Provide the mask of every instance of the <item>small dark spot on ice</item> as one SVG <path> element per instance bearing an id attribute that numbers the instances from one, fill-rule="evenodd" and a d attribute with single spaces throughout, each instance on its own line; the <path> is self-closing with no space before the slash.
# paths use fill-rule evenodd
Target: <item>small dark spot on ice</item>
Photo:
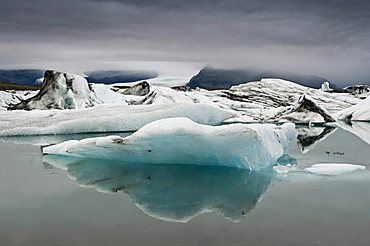
<path id="1" fill-rule="evenodd" d="M 244 216 L 245 214 L 245 212 L 243 210 L 241 214 Z"/>
<path id="2" fill-rule="evenodd" d="M 151 175 L 148 175 L 147 178 L 149 180 L 151 180 Z"/>
<path id="3" fill-rule="evenodd" d="M 151 152 L 153 151 L 149 149 L 146 151 Z"/>
<path id="4" fill-rule="evenodd" d="M 112 142 L 119 144 L 124 144 L 127 143 L 123 140 L 125 139 L 120 138 L 116 138 L 112 140 L 114 141 Z"/>
<path id="5" fill-rule="evenodd" d="M 344 155 L 344 152 L 333 152 L 334 155 Z"/>

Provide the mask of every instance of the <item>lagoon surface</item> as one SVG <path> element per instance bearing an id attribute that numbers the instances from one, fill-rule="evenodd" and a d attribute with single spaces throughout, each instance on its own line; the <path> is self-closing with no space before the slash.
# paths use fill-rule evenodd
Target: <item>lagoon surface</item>
<path id="1" fill-rule="evenodd" d="M 214 245 L 370 245 L 370 145 L 358 136 L 342 129 L 334 128 L 300 128 L 298 139 L 290 144 L 290 156 L 281 161 L 296 165 L 299 170 L 317 163 L 348 163 L 364 165 L 366 170 L 333 177 L 297 172 L 278 174 L 271 169 L 254 172 L 247 170 L 226 167 L 169 165 L 146 165 L 124 164 L 116 161 L 88 160 L 78 160 L 69 165 L 67 170 L 63 169 L 66 159 L 42 157 L 41 148 L 30 143 L 54 143 L 67 140 L 85 138 L 91 135 L 74 135 L 1 139 L 0 148 L 0 245 Z"/>

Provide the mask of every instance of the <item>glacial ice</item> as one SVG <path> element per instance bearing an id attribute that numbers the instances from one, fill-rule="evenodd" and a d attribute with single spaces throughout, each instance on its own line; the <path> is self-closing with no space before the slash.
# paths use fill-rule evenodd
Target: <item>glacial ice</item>
<path id="1" fill-rule="evenodd" d="M 86 159 L 81 160 L 76 158 L 50 155 L 46 155 L 42 158 L 44 162 L 56 168 L 66 170 L 69 176 L 82 186 L 94 187 L 98 191 L 110 193 L 121 192 L 127 193 L 135 205 L 147 215 L 164 221 L 184 223 L 201 214 L 214 212 L 234 222 L 238 222 L 245 217 L 254 209 L 270 185 L 273 174 L 270 169 L 256 172 L 244 169 L 209 166 L 181 165 L 172 164 L 168 165 L 159 164 L 155 165 L 146 165 L 126 164 L 119 161 Z"/>
<path id="2" fill-rule="evenodd" d="M 324 82 L 323 83 L 321 86 L 321 91 L 326 92 L 330 92 L 334 90 L 331 88 L 330 89 L 330 85 L 328 81 Z"/>
<path id="3" fill-rule="evenodd" d="M 262 79 L 261 81 L 251 82 L 231 87 L 229 91 L 223 91 L 224 96 L 230 99 L 254 103 L 261 105 L 268 108 L 273 108 L 289 106 L 294 106 L 296 102 L 301 95 L 305 94 L 314 99 L 319 106 L 327 109 L 329 113 L 333 113 L 345 108 L 347 108 L 361 101 L 361 100 L 350 94 L 342 93 L 329 93 L 299 85 L 293 82 L 280 79 L 268 78 L 270 79 Z"/>
<path id="4" fill-rule="evenodd" d="M 340 120 L 347 121 L 370 121 L 370 96 L 368 96 L 368 97 L 357 104 L 351 107 L 342 110 L 336 113 L 336 117 Z"/>
<path id="5" fill-rule="evenodd" d="M 133 91 L 138 82 L 134 83 L 105 85 L 101 84 L 87 84 L 86 80 L 80 76 L 52 71 L 46 71 L 45 84 L 38 95 L 19 104 L 13 109 L 47 109 L 51 108 L 64 109 L 94 107 L 101 104 L 141 105 L 158 104 L 163 105 L 181 103 L 193 104 L 202 103 L 231 112 L 235 117 L 229 120 L 230 123 L 241 122 L 259 122 L 264 123 L 293 121 L 300 123 L 332 121 L 328 115 L 349 107 L 361 101 L 357 96 L 346 93 L 328 93 L 315 89 L 304 87 L 292 82 L 276 79 L 264 79 L 260 81 L 234 86 L 230 90 L 212 91 L 202 90 L 184 91 L 174 90 L 165 86 L 173 85 L 178 80 L 171 78 L 158 78 L 148 81 L 151 86 L 146 88 L 141 95 L 126 95 L 128 86 L 134 86 L 128 90 Z M 298 107 L 300 104 L 298 100 L 303 94 L 306 102 L 314 102 L 315 109 L 320 109 L 319 113 L 308 108 Z M 7 107 L 14 104 L 0 97 L 0 107 Z M 102 109 L 98 107 L 96 111 Z"/>
<path id="6" fill-rule="evenodd" d="M 160 104 L 179 103 L 194 103 L 192 99 L 184 94 L 176 91 L 170 88 L 164 87 L 153 87 L 152 91 L 146 96 L 142 102 L 144 104 Z"/>
<path id="7" fill-rule="evenodd" d="M 335 120 L 329 113 L 326 109 L 318 105 L 314 99 L 310 95 L 303 94 L 298 100 L 294 106 L 289 107 L 289 106 L 280 111 L 269 120 L 274 119 L 278 121 L 288 121 L 298 123 L 315 123 L 334 122 Z"/>
<path id="8" fill-rule="evenodd" d="M 130 83 L 121 83 L 111 84 L 111 86 L 131 86 L 144 82 L 144 81 L 148 83 L 152 86 L 171 87 L 180 86 L 184 86 L 188 83 L 189 79 L 188 77 L 173 77 L 159 76 L 154 78 L 143 80 Z"/>
<path id="9" fill-rule="evenodd" d="M 9 105 L 13 105 L 19 103 L 22 99 L 21 95 L 4 91 L 0 91 L 0 111 L 1 109 L 5 110 Z"/>
<path id="10" fill-rule="evenodd" d="M 166 118 L 177 117 L 186 117 L 200 124 L 215 125 L 221 125 L 225 120 L 239 116 L 231 112 L 210 106 L 206 104 L 182 104 L 172 103 L 174 104 L 148 105 L 131 105 L 131 106 L 115 104 L 103 104 L 93 107 L 84 109 L 64 110 L 39 110 L 27 111 L 21 110 L 0 112 L 0 136 L 10 136 L 60 134 L 85 133 L 108 132 L 134 131 L 153 121 Z"/>
<path id="11" fill-rule="evenodd" d="M 128 103 L 126 101 L 124 96 L 111 90 L 109 87 L 103 84 L 92 84 L 91 86 L 92 90 L 95 95 L 95 96 L 101 103 L 105 104 L 109 103 L 113 104 L 117 104 L 128 105 Z"/>
<path id="12" fill-rule="evenodd" d="M 334 163 L 325 163 L 323 164 L 316 164 L 312 165 L 309 167 L 304 169 L 305 172 L 307 172 L 320 175 L 331 176 L 335 176 L 353 172 L 359 170 L 364 170 L 366 167 L 362 165 L 347 164 L 343 163 L 338 164 Z"/>
<path id="13" fill-rule="evenodd" d="M 9 108 L 12 109 L 24 109 L 28 110 L 39 109 L 43 110 L 48 109 L 76 109 L 89 107 L 101 103 L 90 89 L 86 80 L 82 76 L 67 73 L 63 73 L 49 70 L 45 72 L 43 85 L 38 94 L 19 103 Z"/>
<path id="14" fill-rule="evenodd" d="M 84 139 L 79 141 L 73 140 L 44 148 L 42 153 L 47 154 L 70 156 L 86 158 L 107 159 L 127 161 L 133 163 L 172 164 L 172 163 L 181 164 L 210 165 L 235 167 L 255 170 L 274 165 L 279 158 L 287 152 L 288 144 L 296 136 L 295 125 L 290 123 L 279 126 L 268 124 L 237 124 L 218 126 L 210 126 L 198 124 L 186 118 L 169 118 L 156 121 L 148 124 L 130 136 L 124 138 L 117 136 Z"/>

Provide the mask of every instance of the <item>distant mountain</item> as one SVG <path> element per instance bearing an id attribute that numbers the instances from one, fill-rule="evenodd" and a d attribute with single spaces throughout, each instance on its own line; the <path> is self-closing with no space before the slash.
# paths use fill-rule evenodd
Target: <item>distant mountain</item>
<path id="1" fill-rule="evenodd" d="M 41 85 L 30 85 L 18 84 L 6 82 L 0 82 L 0 90 L 37 90 L 41 88 Z"/>
<path id="2" fill-rule="evenodd" d="M 33 69 L 22 69 L 2 70 L 0 68 L 0 81 L 9 82 L 17 84 L 26 85 L 35 85 L 37 84 L 36 80 L 43 77 L 44 72 L 43 70 Z"/>
<path id="3" fill-rule="evenodd" d="M 278 78 L 294 82 L 298 84 L 313 88 L 320 88 L 322 83 L 329 80 L 315 75 L 303 75 L 299 74 L 282 72 L 266 71 L 260 72 L 260 71 L 241 69 L 223 69 L 215 68 L 208 66 L 200 71 L 197 75 L 193 76 L 187 85 L 191 88 L 195 88 L 198 87 L 211 90 L 216 89 L 228 89 L 232 86 L 253 81 L 258 81 L 264 78 Z M 336 89 L 338 88 L 332 83 L 330 83 L 331 88 Z"/>
<path id="4" fill-rule="evenodd" d="M 84 73 L 88 76 L 86 78 L 88 82 L 93 83 L 105 83 L 103 84 L 121 83 L 132 82 L 154 78 L 158 76 L 158 73 L 154 71 L 117 71 L 119 70 L 105 71 L 102 70 L 98 71 L 91 71 Z"/>

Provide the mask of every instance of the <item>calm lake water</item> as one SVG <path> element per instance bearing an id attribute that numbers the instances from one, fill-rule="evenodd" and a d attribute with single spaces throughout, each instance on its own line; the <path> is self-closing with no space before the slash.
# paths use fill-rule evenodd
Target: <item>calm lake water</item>
<path id="1" fill-rule="evenodd" d="M 61 158 L 43 157 L 40 148 L 26 143 L 47 143 L 84 138 L 92 135 L 76 135 L 0 139 L 4 143 L 0 144 L 0 245 L 214 245 L 370 245 L 370 145 L 357 136 L 338 128 L 301 128 L 299 138 L 290 144 L 290 156 L 285 162 L 296 163 L 299 169 L 318 163 L 328 162 L 362 164 L 366 166 L 367 170 L 334 177 L 312 175 L 298 172 L 285 175 L 277 175 L 271 169 L 257 172 L 232 168 L 171 165 L 133 165 L 110 161 L 88 160 L 68 160 Z M 72 162 L 67 170 L 59 169 L 68 161 Z"/>

